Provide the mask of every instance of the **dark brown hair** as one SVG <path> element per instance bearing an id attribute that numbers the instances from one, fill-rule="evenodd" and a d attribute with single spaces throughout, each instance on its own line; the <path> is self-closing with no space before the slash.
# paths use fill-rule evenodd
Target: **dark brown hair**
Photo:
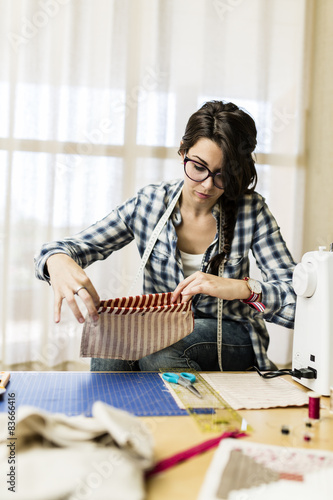
<path id="1" fill-rule="evenodd" d="M 224 191 L 220 198 L 220 202 L 225 214 L 224 237 L 225 241 L 222 253 L 212 257 L 210 264 L 210 273 L 217 274 L 219 265 L 226 255 L 230 253 L 237 215 L 238 200 L 246 193 L 254 192 L 257 181 L 257 174 L 253 154 L 257 141 L 257 132 L 255 123 L 251 116 L 233 103 L 220 101 L 208 101 L 191 116 L 187 124 L 178 154 L 187 153 L 196 143 L 200 138 L 208 138 L 217 144 L 223 152 L 223 164 L 221 169 Z"/>

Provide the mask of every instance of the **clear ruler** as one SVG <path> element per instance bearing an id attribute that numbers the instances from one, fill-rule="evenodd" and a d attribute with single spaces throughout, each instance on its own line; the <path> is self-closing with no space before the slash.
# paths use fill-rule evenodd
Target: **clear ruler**
<path id="1" fill-rule="evenodd" d="M 187 389 L 178 384 L 169 383 L 164 381 L 180 408 L 186 409 L 190 416 L 194 418 L 202 431 L 209 432 L 220 432 L 240 430 L 244 431 L 251 430 L 244 418 L 226 402 L 210 385 L 199 373 L 194 370 L 186 370 L 188 373 L 193 373 L 196 377 L 195 388 L 202 394 L 202 399 L 195 396 Z M 179 370 L 177 373 L 181 371 L 184 372 L 185 370 Z"/>

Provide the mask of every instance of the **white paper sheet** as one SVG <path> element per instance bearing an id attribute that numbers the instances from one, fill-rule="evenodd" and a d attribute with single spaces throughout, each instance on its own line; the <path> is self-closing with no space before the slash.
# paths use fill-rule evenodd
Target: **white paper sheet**
<path id="1" fill-rule="evenodd" d="M 224 373 L 201 373 L 202 377 L 211 385 L 232 408 L 236 410 L 245 409 L 256 409 L 293 406 L 302 406 L 308 404 L 308 394 L 283 378 L 263 379 L 258 373 Z"/>

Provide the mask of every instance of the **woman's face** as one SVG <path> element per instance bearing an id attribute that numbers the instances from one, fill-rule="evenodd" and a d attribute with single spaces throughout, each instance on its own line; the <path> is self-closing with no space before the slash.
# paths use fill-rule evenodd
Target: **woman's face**
<path id="1" fill-rule="evenodd" d="M 196 206 L 203 207 L 212 208 L 224 191 L 214 185 L 212 175 L 202 181 L 193 181 L 184 173 L 184 183 L 183 194 L 186 200 L 196 204 Z M 205 138 L 201 138 L 196 142 L 197 143 L 186 152 L 186 157 L 199 163 L 207 167 L 210 171 L 212 173 L 220 172 L 223 161 L 223 154 L 221 149 L 216 143 L 209 139 Z M 182 157 L 184 161 L 184 156 L 182 153 Z"/>

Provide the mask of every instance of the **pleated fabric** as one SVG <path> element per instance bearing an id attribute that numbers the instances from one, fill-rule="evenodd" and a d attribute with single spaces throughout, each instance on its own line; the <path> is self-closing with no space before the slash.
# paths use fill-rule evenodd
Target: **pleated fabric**
<path id="1" fill-rule="evenodd" d="M 171 303 L 172 292 L 167 293 L 151 294 L 125 297 L 101 301 L 98 311 L 100 320 L 96 324 L 88 317 L 83 328 L 80 353 L 81 357 L 92 357 L 110 359 L 136 360 L 172 345 L 192 332 L 194 327 L 194 318 L 191 308 L 191 300 L 183 303 L 180 296 L 175 303 Z"/>

